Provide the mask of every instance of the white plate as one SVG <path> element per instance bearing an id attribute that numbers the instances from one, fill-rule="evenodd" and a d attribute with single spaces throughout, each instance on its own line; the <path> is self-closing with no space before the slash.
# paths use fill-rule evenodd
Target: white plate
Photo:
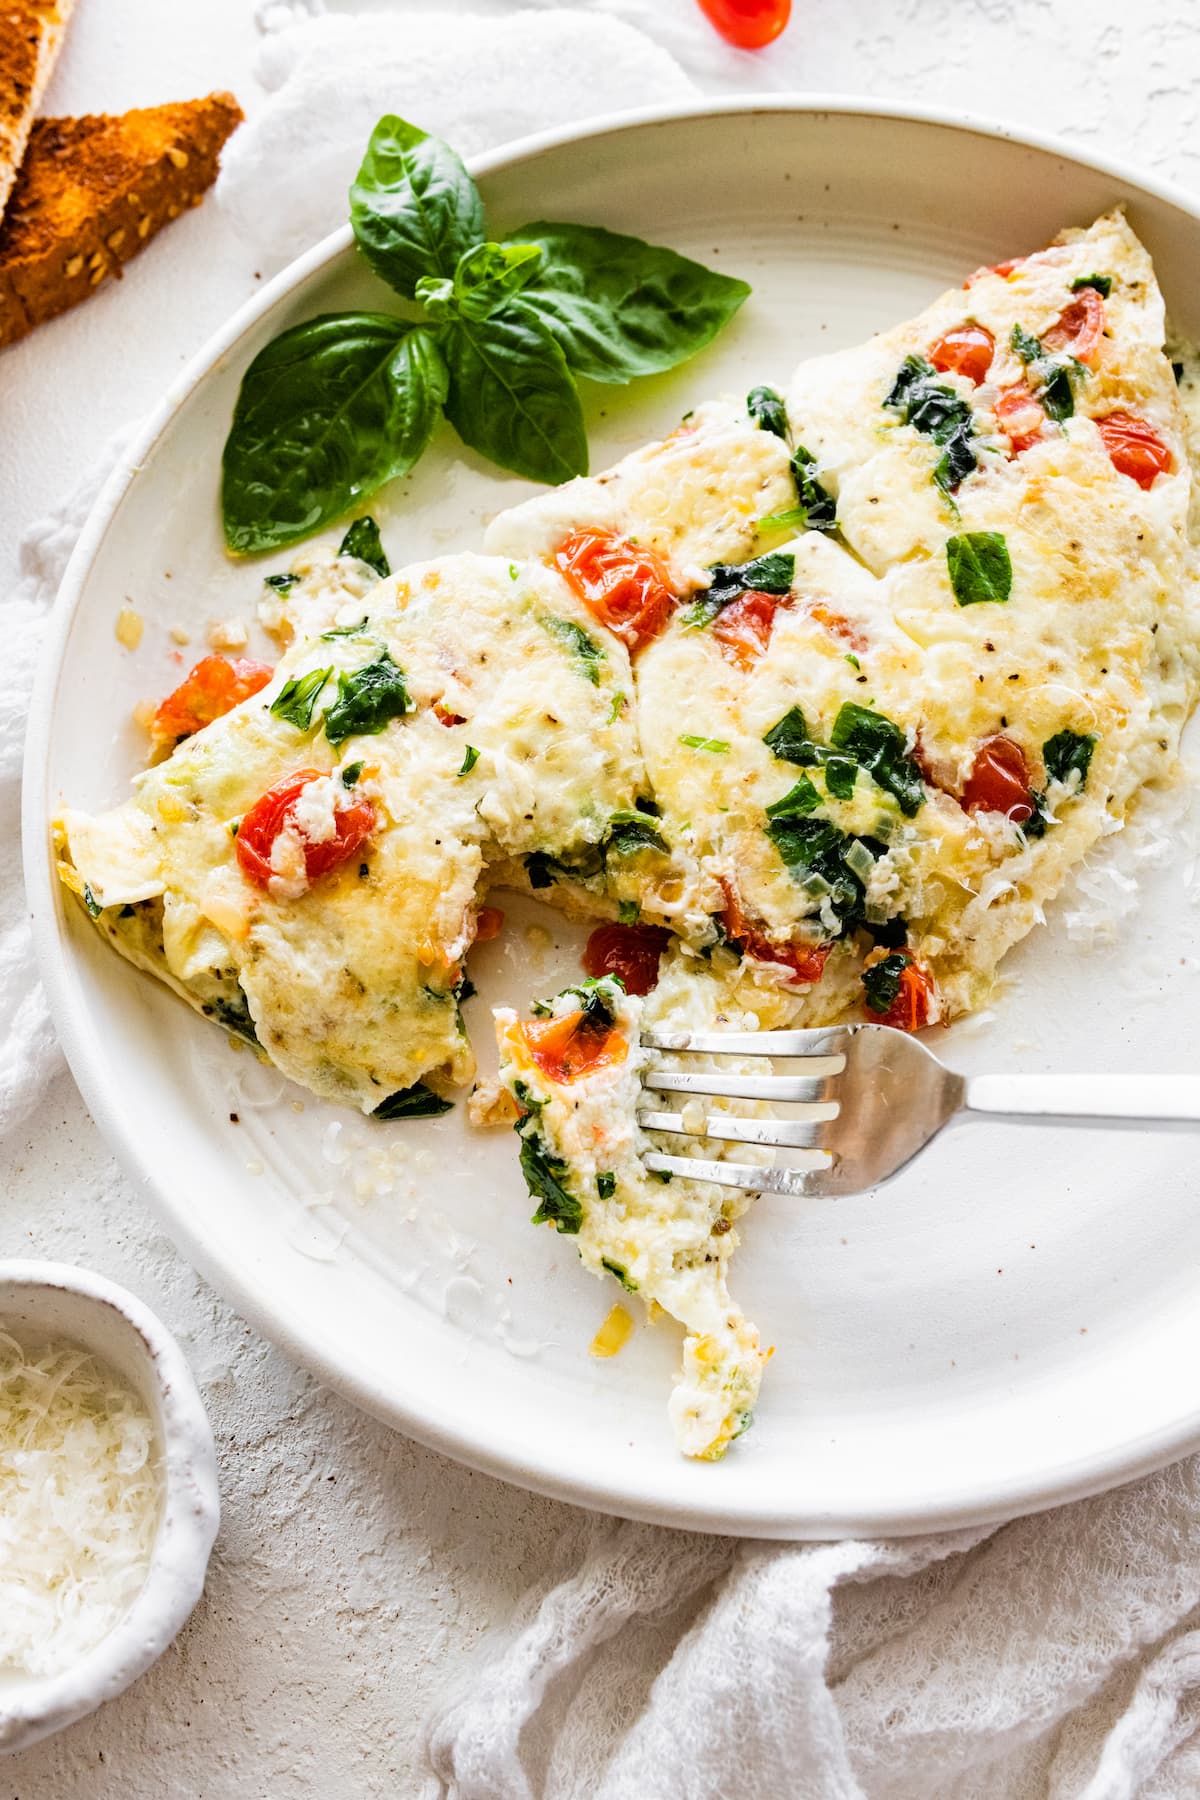
<path id="1" fill-rule="evenodd" d="M 45 820 L 60 799 L 95 808 L 121 798 L 143 750 L 129 710 L 178 678 L 169 627 L 252 612 L 266 564 L 234 568 L 222 555 L 216 509 L 218 457 L 239 377 L 254 352 L 281 328 L 317 311 L 380 300 L 342 232 L 313 250 L 239 314 L 176 388 L 89 520 L 59 599 L 31 719 L 26 782 L 26 865 L 42 965 L 70 1065 L 97 1120 L 188 1256 L 271 1338 L 371 1411 L 464 1461 L 566 1499 L 663 1522 L 781 1537 L 911 1531 L 1002 1516 L 1110 1484 L 1200 1445 L 1200 1225 L 1193 1139 L 981 1126 L 946 1139 L 884 1193 L 834 1205 L 763 1199 L 747 1228 L 734 1285 L 775 1353 L 754 1429 L 719 1466 L 688 1464 L 670 1446 L 664 1402 L 679 1343 L 673 1328 L 641 1328 L 616 1360 L 590 1360 L 587 1344 L 616 1294 L 579 1269 L 570 1241 L 533 1229 L 508 1135 L 468 1133 L 461 1108 L 438 1122 L 381 1127 L 307 1098 L 115 958 L 63 900 L 52 877 Z M 476 165 L 495 227 L 543 217 L 593 221 L 672 244 L 753 282 L 754 298 L 714 350 L 671 377 L 590 396 L 594 466 L 664 429 L 705 395 L 785 378 L 799 357 L 849 344 L 908 315 L 976 265 L 1028 249 L 1126 198 L 1180 325 L 1200 339 L 1200 220 L 1184 201 L 1121 172 L 986 127 L 847 104 L 785 101 L 652 115 L 531 143 Z M 994 1020 L 949 1033 L 937 1046 L 963 1068 L 1200 1066 L 1200 911 L 1187 905 L 1179 850 L 1143 874 L 1141 901 L 1110 947 L 1087 953 L 1069 939 L 1062 912 L 1017 954 Z M 461 455 L 447 430 L 412 481 L 395 485 L 377 509 L 393 562 L 478 542 L 483 519 L 527 490 Z M 540 956 L 517 928 L 473 957 L 472 1034 L 488 1063 L 488 1003 L 550 991 L 575 963 L 578 938 L 548 913 L 557 948 Z M 148 619 L 135 655 L 117 647 L 113 620 L 128 600 Z M 380 1170 L 378 1150 L 399 1145 L 408 1162 Z"/>

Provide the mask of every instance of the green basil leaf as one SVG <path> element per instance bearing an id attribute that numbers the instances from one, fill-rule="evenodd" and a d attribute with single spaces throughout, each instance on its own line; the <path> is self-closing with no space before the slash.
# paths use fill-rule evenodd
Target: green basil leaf
<path id="1" fill-rule="evenodd" d="M 352 625 L 332 628 L 320 634 L 320 641 L 331 641 L 344 638 L 349 638 L 362 635 L 368 629 L 368 619 L 365 615 L 363 619 Z"/>
<path id="2" fill-rule="evenodd" d="M 830 755 L 823 761 L 826 790 L 835 799 L 846 800 L 852 798 L 857 778 L 857 768 L 855 763 L 848 758 Z"/>
<path id="3" fill-rule="evenodd" d="M 545 253 L 538 244 L 501 244 L 489 242 L 474 247 L 464 253 L 456 269 L 452 286 L 452 302 L 462 316 L 474 320 L 484 319 L 531 282 L 544 265 Z"/>
<path id="4" fill-rule="evenodd" d="M 357 244 L 373 270 L 400 293 L 412 299 L 422 276 L 451 277 L 462 254 L 485 236 L 483 203 L 460 158 L 447 144 L 395 115 L 386 115 L 377 122 L 350 194 L 350 219 Z"/>
<path id="5" fill-rule="evenodd" d="M 82 892 L 82 897 L 84 905 L 90 919 L 95 920 L 99 918 L 104 910 L 104 906 L 96 897 L 90 885 L 85 881 Z"/>
<path id="6" fill-rule="evenodd" d="M 684 624 L 694 628 L 706 626 L 712 622 L 723 608 L 744 593 L 754 591 L 777 595 L 789 593 L 794 579 L 795 555 L 788 552 L 772 552 L 741 565 L 714 564 L 710 569 L 711 581 L 709 588 L 698 592 L 692 604 L 683 615 Z"/>
<path id="7" fill-rule="evenodd" d="M 415 710 L 403 673 L 384 649 L 376 660 L 352 674 L 340 673 L 338 679 L 338 699 L 323 713 L 326 738 L 335 748 L 352 735 L 376 735 L 382 732 L 391 720 Z"/>
<path id="8" fill-rule="evenodd" d="M 905 951 L 896 951 L 864 971 L 861 977 L 867 1008 L 878 1014 L 886 1014 L 898 998 L 903 973 L 912 961 L 911 955 Z"/>
<path id="9" fill-rule="evenodd" d="M 562 870 L 559 862 L 544 852 L 536 851 L 526 855 L 524 862 L 525 870 L 530 887 L 535 890 L 547 888 L 553 884 Z"/>
<path id="10" fill-rule="evenodd" d="M 747 397 L 747 412 L 759 428 L 775 435 L 786 443 L 789 436 L 789 426 L 785 402 L 777 391 L 767 386 L 759 386 L 751 390 Z"/>
<path id="11" fill-rule="evenodd" d="M 989 531 L 968 533 L 952 536 L 947 540 L 946 551 L 949 576 L 956 603 L 961 606 L 987 602 L 1004 603 L 1010 599 L 1012 584 L 1012 565 L 1004 534 Z"/>
<path id="12" fill-rule="evenodd" d="M 978 466 L 973 444 L 974 414 L 968 401 L 949 385 L 938 381 L 936 372 L 926 359 L 910 354 L 905 359 L 883 404 L 887 409 L 899 412 L 903 421 L 944 449 L 933 471 L 933 480 L 948 493 L 953 493 L 963 479 Z"/>
<path id="13" fill-rule="evenodd" d="M 384 1121 L 437 1116 L 452 1110 L 453 1103 L 437 1095 L 423 1082 L 419 1081 L 406 1089 L 398 1091 L 389 1096 L 372 1111 L 371 1117 Z"/>
<path id="14" fill-rule="evenodd" d="M 925 796 L 924 783 L 918 767 L 905 750 L 905 733 L 886 716 L 852 702 L 847 702 L 840 708 L 830 735 L 832 745 L 868 772 L 879 786 L 893 795 L 905 816 L 912 817 L 919 811 Z"/>
<path id="15" fill-rule="evenodd" d="M 1071 292 L 1075 292 L 1089 288 L 1095 289 L 1103 298 L 1108 298 L 1111 293 L 1114 278 L 1106 274 L 1091 274 L 1075 278 L 1070 285 Z"/>
<path id="16" fill-rule="evenodd" d="M 1023 364 L 1028 365 L 1041 359 L 1044 354 L 1043 346 L 1038 338 L 1027 331 L 1017 322 L 1013 327 L 1010 337 L 1011 346 Z"/>
<path id="17" fill-rule="evenodd" d="M 1042 752 L 1047 778 L 1065 783 L 1074 771 L 1079 776 L 1078 789 L 1082 790 L 1086 784 L 1093 753 L 1099 739 L 1093 734 L 1078 734 L 1068 729 L 1055 734 L 1044 743 Z"/>
<path id="18" fill-rule="evenodd" d="M 1082 373 L 1082 367 L 1074 358 L 1049 355 L 1040 340 L 1028 332 L 1018 323 L 1013 326 L 1010 339 L 1012 347 L 1020 359 L 1032 372 L 1034 393 L 1048 418 L 1060 423 L 1075 414 L 1072 373 Z"/>
<path id="19" fill-rule="evenodd" d="M 463 761 L 458 772 L 459 777 L 464 777 L 472 771 L 479 759 L 480 751 L 475 747 L 468 744 L 465 748 Z"/>
<path id="20" fill-rule="evenodd" d="M 616 1175 L 611 1172 L 601 1172 L 596 1175 L 596 1185 L 598 1194 L 601 1199 L 613 1198 L 616 1188 Z M 604 1262 L 605 1267 L 613 1268 L 614 1266 Z"/>
<path id="21" fill-rule="evenodd" d="M 790 467 L 804 515 L 804 524 L 809 529 L 831 532 L 837 530 L 836 504 L 833 497 L 813 473 L 817 459 L 802 445 L 798 445 L 791 458 Z"/>
<path id="22" fill-rule="evenodd" d="M 545 616 L 541 620 L 544 629 L 563 644 L 580 667 L 580 671 L 593 686 L 600 686 L 599 665 L 607 659 L 604 648 L 574 621 L 555 616 Z"/>
<path id="23" fill-rule="evenodd" d="M 821 797 L 817 789 L 808 776 L 802 775 L 792 788 L 777 801 L 766 807 L 766 816 L 770 819 L 788 819 L 802 817 L 816 810 L 820 806 Z"/>
<path id="24" fill-rule="evenodd" d="M 381 578 L 390 575 L 390 565 L 382 545 L 379 529 L 375 519 L 368 514 L 353 521 L 339 545 L 337 555 L 356 558 L 374 569 Z"/>
<path id="25" fill-rule="evenodd" d="M 442 345 L 450 376 L 445 414 L 464 442 L 498 465 L 535 481 L 557 484 L 587 472 L 589 453 L 579 396 L 558 343 L 522 300 L 497 311 L 480 323 L 461 318 L 450 321 Z"/>
<path id="26" fill-rule="evenodd" d="M 317 700 L 332 674 L 332 667 L 326 667 L 289 679 L 268 708 L 271 714 L 291 724 L 301 733 L 310 730 Z"/>
<path id="27" fill-rule="evenodd" d="M 620 383 L 673 368 L 701 351 L 729 321 L 751 293 L 746 283 L 717 273 L 670 250 L 596 227 L 537 221 L 512 234 L 509 243 L 536 244 L 546 253 L 542 272 L 523 290 L 522 303 L 531 307 L 558 342 L 569 366 L 577 373 L 599 382 Z"/>
<path id="28" fill-rule="evenodd" d="M 287 595 L 300 580 L 298 575 L 290 573 L 278 573 L 264 577 L 265 584 L 283 595 Z"/>
<path id="29" fill-rule="evenodd" d="M 827 902 L 843 925 L 847 927 L 862 921 L 865 896 L 864 884 L 846 860 L 846 853 L 856 844 L 861 844 L 876 858 L 884 853 L 885 847 L 875 839 L 844 834 L 827 819 L 790 812 L 769 820 L 765 830 L 793 879 Z"/>
<path id="30" fill-rule="evenodd" d="M 356 786 L 361 776 L 364 765 L 363 761 L 359 760 L 347 765 L 342 769 L 340 777 L 343 788 L 350 789 Z"/>
<path id="31" fill-rule="evenodd" d="M 570 1168 L 565 1161 L 552 1155 L 538 1137 L 524 1136 L 521 1143 L 520 1162 L 530 1195 L 540 1201 L 531 1222 L 538 1224 L 553 1221 L 559 1234 L 576 1235 L 580 1231 L 584 1216 L 583 1206 L 563 1185 Z"/>
<path id="32" fill-rule="evenodd" d="M 225 539 L 229 550 L 243 555 L 278 548 L 307 536 L 416 463 L 428 443 L 445 389 L 445 372 L 431 332 L 377 313 L 324 314 L 283 333 L 258 353 L 243 378 L 224 452 L 221 498 Z"/>
<path id="33" fill-rule="evenodd" d="M 764 735 L 763 742 L 772 752 L 776 759 L 812 767 L 817 760 L 815 745 L 810 737 L 804 715 L 799 706 L 794 706 Z"/>
<path id="34" fill-rule="evenodd" d="M 610 1259 L 601 1258 L 602 1267 L 617 1278 L 627 1292 L 634 1293 L 638 1292 L 638 1284 L 630 1278 L 626 1269 Z M 601 1198 L 610 1197 L 611 1190 L 606 1191 L 599 1186 L 603 1182 L 612 1182 L 615 1190 L 615 1177 L 608 1175 L 597 1175 L 597 1185 Z"/>
<path id="35" fill-rule="evenodd" d="M 603 854 L 633 855 L 646 848 L 669 854 L 669 845 L 658 828 L 656 820 L 651 816 L 632 811 L 620 811 L 612 815 L 602 843 Z"/>

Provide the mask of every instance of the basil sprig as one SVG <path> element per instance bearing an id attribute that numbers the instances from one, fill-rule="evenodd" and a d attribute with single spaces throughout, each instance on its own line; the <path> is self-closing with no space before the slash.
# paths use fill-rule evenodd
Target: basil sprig
<path id="1" fill-rule="evenodd" d="M 917 764 L 907 752 L 905 734 L 891 719 L 854 702 L 846 702 L 840 707 L 830 734 L 830 746 L 820 745 L 811 736 L 802 710 L 794 705 L 762 739 L 776 759 L 805 768 L 822 767 L 827 793 L 836 799 L 849 799 L 853 793 L 859 767 L 868 773 L 878 786 L 891 794 L 906 817 L 914 817 L 924 800 L 924 784 Z M 802 791 L 799 783 L 777 808 Z M 807 780 L 805 784 L 815 795 L 817 790 Z M 775 808 L 767 807 L 768 817 L 774 816 Z"/>
<path id="2" fill-rule="evenodd" d="M 488 239 L 482 199 L 457 154 L 448 145 L 395 115 L 379 120 L 350 193 L 350 218 L 357 246 L 376 275 L 424 313 L 419 320 L 373 312 L 326 314 L 289 329 L 258 354 L 244 376 L 223 456 L 222 506 L 227 546 L 239 555 L 277 548 L 319 529 L 420 460 L 442 411 L 465 443 L 502 467 L 537 481 L 558 482 L 587 472 L 587 443 L 576 377 L 619 384 L 675 367 L 708 345 L 745 301 L 750 287 L 659 246 L 590 226 L 536 221 L 499 243 Z"/>

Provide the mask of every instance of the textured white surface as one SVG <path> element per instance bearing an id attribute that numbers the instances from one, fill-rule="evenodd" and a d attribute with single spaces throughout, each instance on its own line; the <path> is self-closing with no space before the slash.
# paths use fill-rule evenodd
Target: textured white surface
<path id="1" fill-rule="evenodd" d="M 527 1584 L 576 1561 L 586 1539 L 609 1532 L 577 1513 L 461 1471 L 380 1428 L 297 1373 L 235 1318 L 179 1260 L 107 1155 L 66 1076 L 52 1084 L 15 1155 L 0 1197 L 0 1246 L 7 1253 L 58 1257 L 91 1265 L 140 1292 L 179 1336 L 207 1395 L 222 1463 L 225 1517 L 204 1601 L 178 1643 L 146 1678 L 97 1716 L 3 1766 L 3 1791 L 25 1800 L 326 1795 L 412 1795 L 422 1779 L 418 1725 L 432 1698 L 488 1625 L 502 1622 Z M 686 0 L 609 0 L 592 8 L 647 23 L 703 85 L 767 84 L 875 94 L 1006 117 L 1123 154 L 1195 188 L 1200 185 L 1200 75 L 1190 7 L 1177 0 L 1095 0 L 1089 9 L 1030 0 L 798 0 L 791 34 L 759 63 L 723 56 Z M 60 498 L 113 428 L 146 409 L 186 358 L 254 284 L 257 266 L 210 204 L 179 223 L 124 280 L 5 356 L 0 366 L 0 592 L 12 588 L 18 532 Z M 55 111 L 111 110 L 231 86 L 250 110 L 258 93 L 249 73 L 256 42 L 251 5 L 238 0 L 84 0 L 47 103 Z M 1175 1716 L 1165 1664 L 1196 1654 L 1180 1637 L 1142 1681 L 1148 1707 L 1163 1684 L 1160 1744 L 1180 1741 L 1192 1721 Z M 1094 1762 L 1073 1759 L 1069 1726 L 1057 1746 L 1057 1800 L 1080 1796 Z M 872 1584 L 873 1634 L 880 1644 L 905 1627 L 907 1601 Z M 1020 1757 L 1022 1796 L 1048 1792 L 1049 1752 Z M 761 1552 L 747 1551 L 725 1604 L 732 1609 L 757 1578 Z M 1117 1676 L 1101 1690 L 1100 1705 L 1114 1718 L 1128 1699 Z M 903 1755 L 894 1775 L 875 1770 L 871 1791 L 903 1793 Z M 953 1790 L 978 1796 L 1015 1792 L 997 1777 Z M 970 1612 L 970 1594 L 959 1592 L 943 1623 L 950 1633 Z M 951 1561 L 930 1577 L 949 1596 L 959 1570 Z M 550 1791 L 589 1792 L 560 1766 Z M 870 1689 L 871 1659 L 845 1678 Z M 1195 1793 L 1193 1784 L 1147 1787 L 1155 1795 Z M 640 1648 L 659 1641 L 654 1623 L 638 1626 Z M 947 204 L 969 204 L 947 171 Z M 671 1769 L 670 1744 L 661 1743 L 653 1767 Z M 621 1670 L 612 1657 L 596 1671 L 613 1683 Z M 1137 1601 L 1136 1578 L 1122 1591 L 1127 1615 Z M 479 0 L 474 10 L 502 14 L 515 8 Z M 1180 1564 L 1195 1563 L 1196 1545 L 1183 1540 Z M 711 1573 L 729 1554 L 714 1544 Z M 659 1794 L 680 1792 L 664 1774 Z"/>

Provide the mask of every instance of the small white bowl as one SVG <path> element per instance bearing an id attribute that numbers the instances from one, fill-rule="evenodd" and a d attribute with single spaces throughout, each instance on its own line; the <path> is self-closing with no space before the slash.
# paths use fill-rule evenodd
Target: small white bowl
<path id="1" fill-rule="evenodd" d="M 53 1677 L 0 1677 L 0 1754 L 17 1751 L 82 1717 L 122 1691 L 159 1657 L 177 1634 L 199 1598 L 220 1514 L 214 1439 L 205 1409 L 181 1350 L 159 1320 L 132 1293 L 99 1276 L 61 1263 L 0 1260 L 0 1324 L 17 1334 L 68 1339 L 105 1360 L 132 1386 L 147 1407 L 156 1432 L 163 1494 L 159 1522 L 145 1584 L 125 1617 L 73 1667 Z"/>

